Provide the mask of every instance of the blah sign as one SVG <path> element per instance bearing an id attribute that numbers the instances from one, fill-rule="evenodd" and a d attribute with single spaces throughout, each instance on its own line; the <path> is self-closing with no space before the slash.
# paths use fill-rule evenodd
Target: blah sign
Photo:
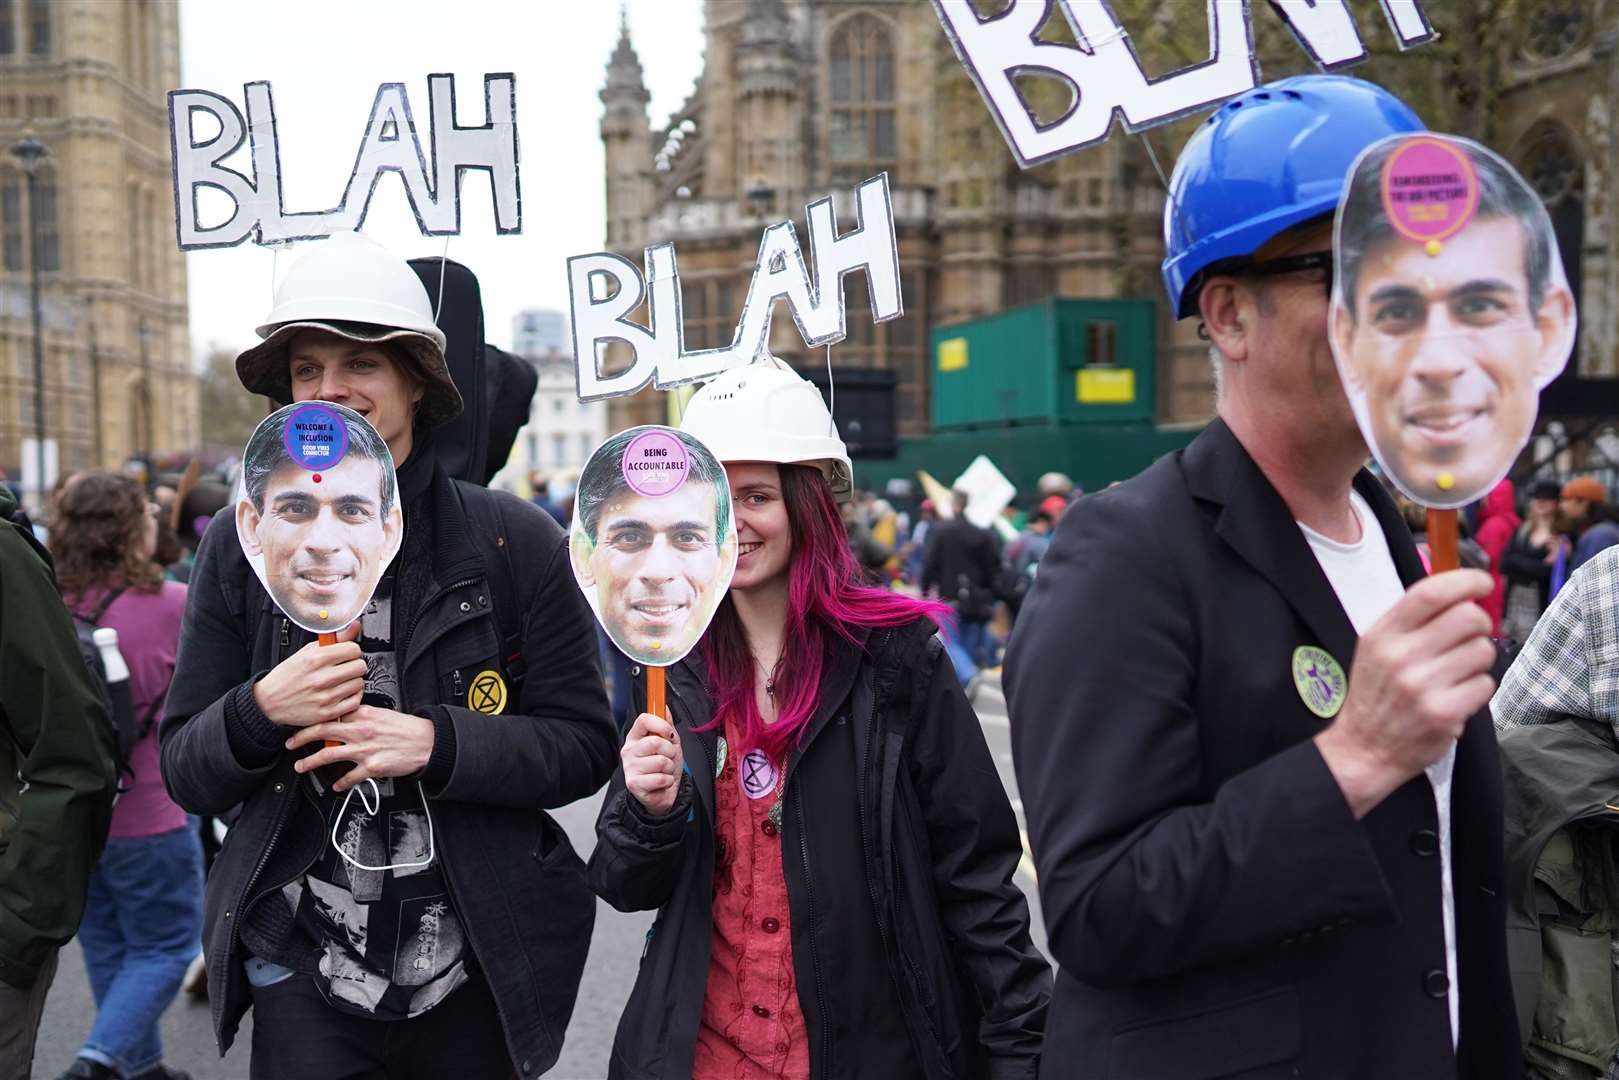
<path id="1" fill-rule="evenodd" d="M 805 345 L 815 347 L 842 341 L 848 329 L 841 277 L 849 272 L 865 272 L 873 321 L 882 322 L 903 316 L 897 246 L 887 173 L 861 183 L 855 192 L 858 226 L 840 237 L 830 195 L 805 207 L 815 271 L 812 279 L 792 221 L 775 223 L 764 230 L 747 296 L 730 345 L 692 352 L 685 351 L 679 276 L 673 243 L 659 244 L 645 249 L 645 274 L 632 262 L 609 251 L 567 259 L 578 399 L 588 401 L 634 393 L 651 382 L 658 391 L 709 378 L 728 368 L 747 364 L 765 353 L 774 302 L 785 298 Z M 629 346 L 635 359 L 626 370 L 608 375 L 602 371 L 601 353 L 615 339 Z M 628 319 L 646 300 L 649 326 Z"/>
<path id="2" fill-rule="evenodd" d="M 279 132 L 270 83 L 251 82 L 244 86 L 245 114 L 227 97 L 203 89 L 179 89 L 168 92 L 174 203 L 179 248 L 189 250 L 236 246 L 251 237 L 262 246 L 316 238 L 360 229 L 380 178 L 387 172 L 399 175 L 421 231 L 428 236 L 459 234 L 461 174 L 477 169 L 490 175 L 497 234 L 522 232 L 514 74 L 484 75 L 485 124 L 459 124 L 453 74 L 428 75 L 429 109 L 425 151 L 403 82 L 379 85 L 347 184 L 336 207 L 314 212 L 289 212 L 284 204 Z M 198 194 L 205 187 L 223 193 L 232 203 L 231 215 L 218 224 L 204 225 L 200 220 Z M 250 176 L 222 163 L 246 143 L 250 145 Z M 211 136 L 199 134 L 199 115 L 209 116 L 219 131 Z"/>
<path id="3" fill-rule="evenodd" d="M 956 52 L 979 89 L 1019 164 L 1025 168 L 1106 140 L 1116 113 L 1122 115 L 1125 128 L 1134 133 L 1210 107 L 1257 86 L 1261 80 L 1254 45 L 1248 0 L 1204 0 L 1210 44 L 1209 60 L 1153 79 L 1143 69 L 1128 34 L 1105 0 L 1014 0 L 999 14 L 981 18 L 968 0 L 932 0 Z M 1341 68 L 1365 60 L 1366 50 L 1346 0 L 1268 0 L 1307 53 L 1323 69 Z M 1026 73 L 1054 77 L 1068 84 L 1073 100 L 1062 116 L 1048 123 L 1039 123 L 1015 80 Z M 1380 0 L 1401 49 L 1425 43 L 1437 37 L 1417 0 Z M 1054 3 L 1073 32 L 1074 45 L 1036 39 Z M 1176 15 L 1196 15 L 1190 0 L 1176 4 Z"/>

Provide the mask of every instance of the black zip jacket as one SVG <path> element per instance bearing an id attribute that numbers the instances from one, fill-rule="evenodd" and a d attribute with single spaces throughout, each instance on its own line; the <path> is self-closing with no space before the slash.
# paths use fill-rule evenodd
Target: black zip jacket
<path id="1" fill-rule="evenodd" d="M 580 861 L 560 826 L 545 812 L 596 791 L 612 771 L 616 738 L 599 673 L 593 615 L 569 574 L 566 537 L 549 515 L 510 496 L 449 479 L 426 453 L 399 471 L 407 526 L 394 591 L 402 710 L 428 716 L 436 725 L 433 757 L 420 778 L 432 805 L 438 856 L 477 963 L 490 984 L 518 1076 L 537 1076 L 557 1060 L 588 949 L 595 909 Z M 252 1000 L 241 962 L 249 952 L 306 971 L 310 944 L 299 937 L 278 888 L 302 874 L 328 840 L 311 793 L 292 768 L 296 754 L 282 749 L 288 731 L 269 722 L 253 701 L 252 683 L 311 639 L 270 604 L 238 544 L 231 507 L 210 524 L 195 562 L 174 680 L 160 732 L 163 777 L 172 798 L 192 813 L 224 815 L 241 808 L 208 877 L 204 937 L 216 1037 L 223 1054 Z M 471 710 L 466 695 L 474 676 L 490 668 L 503 674 L 509 693 L 500 716 Z"/>
<path id="2" fill-rule="evenodd" d="M 1535 545 L 1530 542 L 1531 523 L 1525 521 L 1515 531 L 1501 560 L 1501 572 L 1506 578 L 1509 586 L 1520 584 L 1533 584 L 1538 588 L 1540 605 L 1542 611 L 1548 603 L 1552 566 L 1544 561 L 1548 549 L 1546 545 Z"/>
<path id="3" fill-rule="evenodd" d="M 1028 904 L 1012 880 L 1021 852 L 1015 819 L 974 714 L 926 621 L 895 631 L 874 631 L 863 649 L 839 643 L 823 677 L 820 708 L 788 762 L 782 836 L 796 986 L 810 1044 L 812 1078 L 1034 1078 L 1052 981 L 1047 965 L 1030 941 Z M 694 732 L 712 717 L 699 660 L 689 658 L 668 670 L 668 705 L 684 748 L 687 776 L 670 814 L 650 818 L 615 773 L 598 822 L 598 844 L 589 864 L 592 888 L 620 911 L 660 909 L 615 1040 L 608 1076 L 626 1079 L 690 1077 L 708 973 L 712 938 L 715 731 Z"/>

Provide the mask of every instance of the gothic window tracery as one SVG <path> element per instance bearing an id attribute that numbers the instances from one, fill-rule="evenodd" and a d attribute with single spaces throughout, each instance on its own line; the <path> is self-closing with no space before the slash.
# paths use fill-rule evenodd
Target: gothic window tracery
<path id="1" fill-rule="evenodd" d="M 887 24 L 872 15 L 857 14 L 839 23 L 832 32 L 828 53 L 829 145 L 833 185 L 856 183 L 877 173 L 896 168 L 898 158 L 895 99 L 895 53 L 892 33 Z"/>
<path id="2" fill-rule="evenodd" d="M 1530 58 L 1545 60 L 1554 59 L 1572 51 L 1580 45 L 1584 39 L 1587 25 L 1583 5 L 1575 0 L 1563 0 L 1556 2 L 1541 1 L 1528 13 L 1523 48 Z"/>

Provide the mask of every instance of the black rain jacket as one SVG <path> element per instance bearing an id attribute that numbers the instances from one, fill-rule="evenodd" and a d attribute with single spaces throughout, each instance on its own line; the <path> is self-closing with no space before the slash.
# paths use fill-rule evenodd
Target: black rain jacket
<path id="1" fill-rule="evenodd" d="M 1053 978 L 1031 942 L 1028 902 L 1011 879 L 1022 855 L 1015 819 L 977 720 L 926 620 L 902 629 L 872 631 L 863 649 L 839 642 L 824 672 L 818 711 L 788 762 L 782 837 L 796 986 L 810 1044 L 812 1078 L 1034 1078 Z M 598 823 L 598 844 L 589 866 L 592 888 L 620 911 L 660 909 L 614 1041 L 609 1077 L 674 1079 L 690 1077 L 710 963 L 715 845 L 713 790 L 717 731 L 694 732 L 712 718 L 700 660 L 691 657 L 668 669 L 668 707 L 680 735 L 688 773 L 671 813 L 650 818 L 614 774 Z"/>
<path id="2" fill-rule="evenodd" d="M 537 1075 L 555 1063 L 572 1010 L 593 927 L 595 908 L 580 861 L 561 827 L 545 812 L 597 791 L 613 768 L 616 736 L 600 676 L 593 616 L 569 572 L 567 538 L 547 514 L 507 494 L 451 480 L 425 452 L 399 471 L 408 533 L 398 559 L 394 601 L 403 710 L 430 717 L 435 725 L 434 755 L 421 778 L 432 807 L 437 849 L 457 912 L 495 998 L 515 1068 L 523 1078 Z M 208 528 L 195 562 L 174 679 L 160 732 L 164 781 L 173 799 L 191 813 L 225 815 L 241 808 L 210 873 L 205 904 L 204 940 L 216 1037 L 223 1055 L 252 1001 L 242 962 L 248 952 L 302 967 L 282 950 L 300 944 L 279 886 L 302 875 L 328 840 L 309 786 L 292 770 L 296 754 L 282 749 L 287 732 L 270 723 L 254 703 L 252 683 L 311 639 L 270 604 L 237 539 L 231 506 Z M 502 674 L 509 692 L 499 715 L 473 710 L 467 697 L 473 678 L 489 669 Z M 413 466 L 432 469 L 425 484 L 413 477 Z"/>

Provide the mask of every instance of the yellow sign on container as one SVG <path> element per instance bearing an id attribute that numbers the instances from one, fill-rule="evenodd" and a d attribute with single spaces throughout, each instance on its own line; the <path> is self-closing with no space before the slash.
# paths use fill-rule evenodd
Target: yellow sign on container
<path id="1" fill-rule="evenodd" d="M 965 336 L 939 341 L 937 348 L 937 369 L 942 372 L 966 369 L 969 361 L 968 342 Z"/>
<path id="2" fill-rule="evenodd" d="M 1085 404 L 1126 404 L 1135 402 L 1135 371 L 1129 368 L 1086 367 L 1077 372 L 1076 396 L 1079 402 Z"/>

